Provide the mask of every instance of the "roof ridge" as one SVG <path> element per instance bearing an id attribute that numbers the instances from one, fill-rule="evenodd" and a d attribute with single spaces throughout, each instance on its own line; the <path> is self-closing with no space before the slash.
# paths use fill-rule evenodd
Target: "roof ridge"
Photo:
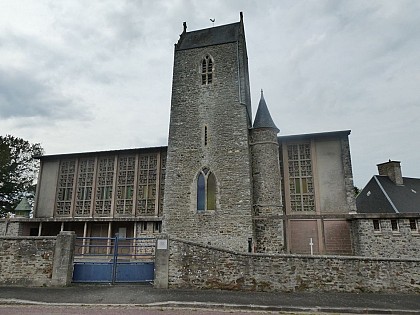
<path id="1" fill-rule="evenodd" d="M 235 24 L 240 24 L 240 22 L 232 22 L 234 23 L 230 23 L 216 26 L 205 28 L 195 30 L 191 31 L 187 31 L 186 34 L 191 34 L 191 33 L 203 31 L 208 30 L 231 26 Z"/>
<path id="2" fill-rule="evenodd" d="M 241 28 L 241 22 L 236 22 L 217 26 L 186 32 L 186 25 L 184 25 L 184 30 L 175 46 L 175 50 L 185 50 L 197 48 L 228 43 L 237 42 L 242 35 Z"/>
<path id="3" fill-rule="evenodd" d="M 376 176 L 382 176 L 384 175 L 374 175 L 375 180 L 377 183 L 382 192 L 392 207 L 396 213 L 400 213 L 398 209 L 396 207 L 386 191 L 383 187 L 382 185 Z M 383 176 L 385 177 L 387 177 L 387 176 Z"/>

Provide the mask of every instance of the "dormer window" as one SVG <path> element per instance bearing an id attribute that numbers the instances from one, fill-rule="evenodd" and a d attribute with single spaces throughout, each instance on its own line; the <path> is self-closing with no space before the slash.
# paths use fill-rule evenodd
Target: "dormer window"
<path id="1" fill-rule="evenodd" d="M 208 54 L 202 61 L 201 65 L 202 79 L 202 85 L 204 85 L 211 84 L 213 80 L 213 62 L 210 56 Z"/>

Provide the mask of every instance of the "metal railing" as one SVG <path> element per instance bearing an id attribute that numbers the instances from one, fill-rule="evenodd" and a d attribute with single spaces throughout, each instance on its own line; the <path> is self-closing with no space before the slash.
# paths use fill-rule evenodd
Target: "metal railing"
<path id="1" fill-rule="evenodd" d="M 76 237 L 75 256 L 75 261 L 107 261 L 109 262 L 113 260 L 124 261 L 122 260 L 129 261 L 137 260 L 146 261 L 153 261 L 155 253 L 155 245 L 156 239 L 153 237 L 131 238 L 120 238 L 117 236 L 112 238 L 102 237 Z"/>

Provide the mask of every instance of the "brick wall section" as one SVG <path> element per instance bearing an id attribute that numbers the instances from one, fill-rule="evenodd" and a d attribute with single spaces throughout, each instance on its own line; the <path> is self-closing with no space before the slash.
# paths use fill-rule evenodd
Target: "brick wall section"
<path id="1" fill-rule="evenodd" d="M 217 249 L 207 246 L 179 240 L 171 239 L 170 244 L 169 269 L 169 288 L 246 290 L 255 291 L 271 291 L 293 292 L 297 291 L 316 292 L 322 291 L 329 292 L 387 292 L 420 293 L 420 259 L 400 259 L 334 256 L 310 256 L 288 255 L 249 254 Z"/>
<path id="2" fill-rule="evenodd" d="M 326 253 L 330 254 L 339 255 L 352 255 L 352 242 L 351 238 L 350 225 L 348 221 L 340 220 L 323 220 L 324 227 L 324 231 L 325 249 Z"/>
<path id="3" fill-rule="evenodd" d="M 290 220 L 289 225 L 291 238 L 293 241 L 291 244 L 290 252 L 293 254 L 310 254 L 311 249 L 310 246 L 310 238 L 312 238 L 313 246 L 313 253 L 318 254 L 320 250 L 319 247 L 319 237 L 318 233 L 317 220 Z"/>
<path id="4" fill-rule="evenodd" d="M 0 281 L 1 285 L 34 286 L 43 286 L 50 285 L 51 281 L 53 266 L 53 258 L 56 241 L 56 237 L 0 237 Z"/>
<path id="5" fill-rule="evenodd" d="M 391 218 L 378 218 L 381 227 L 380 231 L 374 231 L 373 223 L 373 219 L 357 219 L 353 221 L 353 227 L 352 231 L 355 254 L 361 256 L 374 256 L 404 258 L 415 258 L 420 259 L 420 231 L 411 231 L 408 218 L 393 218 L 398 221 L 399 231 L 397 232 L 392 231 L 391 226 Z"/>

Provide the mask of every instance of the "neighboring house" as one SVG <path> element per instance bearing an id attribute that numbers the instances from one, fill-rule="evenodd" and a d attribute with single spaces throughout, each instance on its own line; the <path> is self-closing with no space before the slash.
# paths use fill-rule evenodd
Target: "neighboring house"
<path id="1" fill-rule="evenodd" d="M 163 232 L 174 237 L 242 252 L 283 253 L 352 254 L 351 213 L 355 211 L 350 150 L 348 138 L 350 130 L 297 135 L 278 135 L 279 131 L 270 114 L 262 92 L 256 116 L 252 122 L 248 61 L 242 15 L 239 22 L 187 33 L 186 23 L 178 42 L 175 46 L 171 111 L 168 146 L 164 147 L 53 155 L 40 157 L 41 165 L 33 218 L 16 219 L 9 229 L 23 235 L 55 235 L 62 230 L 74 230 L 78 236 L 96 236 L 109 237 L 117 233 L 121 236 L 132 237 Z"/>
<path id="2" fill-rule="evenodd" d="M 379 175 L 374 175 L 356 198 L 357 212 L 354 223 L 354 233 L 355 253 L 359 255 L 367 256 L 371 255 L 376 256 L 420 258 L 420 230 L 419 226 L 420 218 L 420 179 L 414 178 L 403 177 L 401 170 L 400 161 L 391 161 L 379 164 L 377 164 Z"/>
<path id="3" fill-rule="evenodd" d="M 396 213 L 405 214 L 420 213 L 420 179 L 404 177 L 403 178 L 399 161 L 391 161 L 378 164 L 379 175 L 374 175 L 357 197 L 356 202 L 358 213 Z"/>

